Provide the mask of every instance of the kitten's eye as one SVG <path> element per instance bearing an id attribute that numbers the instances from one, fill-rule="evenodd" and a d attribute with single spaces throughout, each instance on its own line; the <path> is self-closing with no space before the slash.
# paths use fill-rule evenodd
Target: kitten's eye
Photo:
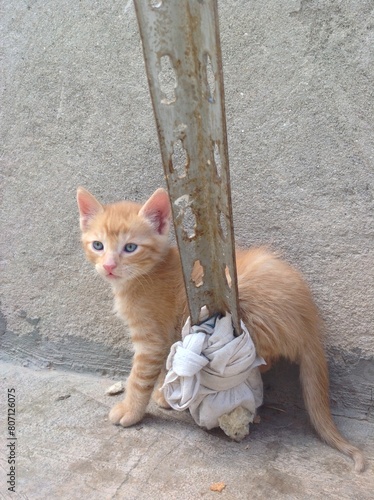
<path id="1" fill-rule="evenodd" d="M 124 246 L 124 251 L 128 253 L 131 253 L 135 251 L 138 247 L 138 245 L 133 243 L 129 243 Z"/>
<path id="2" fill-rule="evenodd" d="M 92 244 L 93 249 L 98 251 L 102 251 L 104 248 L 104 246 L 102 242 L 98 241 L 93 241 Z"/>

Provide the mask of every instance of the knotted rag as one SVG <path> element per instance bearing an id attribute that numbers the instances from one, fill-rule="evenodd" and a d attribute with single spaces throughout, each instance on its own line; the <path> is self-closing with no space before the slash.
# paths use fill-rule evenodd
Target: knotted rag
<path id="1" fill-rule="evenodd" d="M 202 308 L 203 323 L 192 327 L 189 318 L 182 329 L 182 340 L 174 344 L 167 359 L 166 367 L 168 371 L 162 388 L 166 399 L 172 408 L 182 411 L 188 408 L 196 423 L 200 426 L 209 429 L 220 426 L 218 420 L 221 416 L 229 413 L 240 406 L 246 409 L 254 415 L 257 408 L 263 403 L 263 388 L 261 376 L 258 367 L 267 363 L 261 358 L 256 356 L 255 347 L 248 331 L 242 322 L 243 333 L 239 336 L 235 337 L 230 314 L 228 312 L 224 317 L 215 316 L 208 318 L 206 308 Z"/>

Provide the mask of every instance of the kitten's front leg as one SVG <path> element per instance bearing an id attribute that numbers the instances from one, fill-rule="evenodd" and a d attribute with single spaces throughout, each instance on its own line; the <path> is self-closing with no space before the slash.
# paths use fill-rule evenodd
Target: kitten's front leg
<path id="1" fill-rule="evenodd" d="M 110 412 L 109 418 L 112 423 L 121 425 L 127 427 L 135 424 L 143 418 L 153 390 L 164 364 L 167 353 L 164 346 L 150 345 L 135 345 L 135 353 L 131 372 L 126 385 L 126 392 L 125 399 L 121 402 L 115 405 Z"/>

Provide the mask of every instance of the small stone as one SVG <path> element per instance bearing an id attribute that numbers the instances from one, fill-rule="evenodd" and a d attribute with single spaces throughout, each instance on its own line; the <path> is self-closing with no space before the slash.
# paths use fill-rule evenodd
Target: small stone
<path id="1" fill-rule="evenodd" d="M 105 392 L 105 394 L 110 395 L 116 395 L 121 393 L 124 392 L 124 383 L 121 381 L 119 381 L 108 388 Z"/>
<path id="2" fill-rule="evenodd" d="M 249 423 L 252 423 L 254 415 L 246 408 L 239 406 L 229 413 L 225 414 L 218 418 L 219 427 L 224 431 L 227 436 L 234 440 L 238 442 L 242 441 L 249 433 Z"/>

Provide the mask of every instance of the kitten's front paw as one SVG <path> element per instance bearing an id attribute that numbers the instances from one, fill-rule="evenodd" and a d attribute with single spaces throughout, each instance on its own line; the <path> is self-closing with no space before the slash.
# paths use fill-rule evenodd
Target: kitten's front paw
<path id="1" fill-rule="evenodd" d="M 167 401 L 166 400 L 163 393 L 164 392 L 159 389 L 155 389 L 152 395 L 152 399 L 156 402 L 156 404 L 162 408 L 167 409 L 171 409 L 171 407 Z"/>
<path id="2" fill-rule="evenodd" d="M 128 427 L 133 425 L 139 422 L 144 416 L 144 412 L 137 412 L 129 409 L 125 402 L 120 402 L 114 406 L 111 410 L 109 414 L 109 419 L 113 424 L 120 425 L 124 427 Z"/>

